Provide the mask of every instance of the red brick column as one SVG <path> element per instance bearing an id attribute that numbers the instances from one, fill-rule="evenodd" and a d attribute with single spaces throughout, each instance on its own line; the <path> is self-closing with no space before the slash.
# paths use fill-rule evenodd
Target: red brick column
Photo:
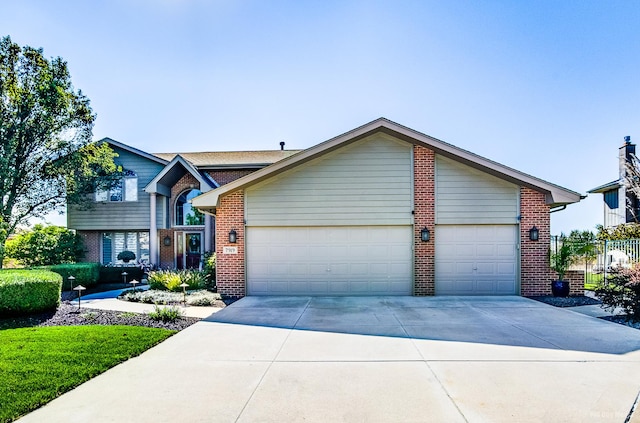
<path id="1" fill-rule="evenodd" d="M 545 194 L 521 186 L 520 195 L 520 212 L 521 218 L 520 222 L 521 256 L 521 295 L 526 296 L 551 294 L 549 261 L 550 231 L 550 223 L 549 206 L 545 203 Z M 529 240 L 529 231 L 535 225 L 539 231 L 539 241 L 533 241 Z"/>
<path id="2" fill-rule="evenodd" d="M 84 257 L 82 258 L 82 262 L 101 262 L 101 243 L 102 241 L 101 232 L 97 231 L 79 231 L 81 230 L 75 232 L 82 237 L 84 246 Z"/>
<path id="3" fill-rule="evenodd" d="M 233 297 L 241 297 L 245 296 L 245 263 L 244 257 L 245 251 L 244 245 L 245 241 L 244 224 L 244 195 L 243 191 L 237 191 L 221 199 L 220 204 L 216 212 L 216 272 L 217 290 L 221 294 Z M 223 246 L 233 247 L 237 247 L 237 254 L 223 254 Z M 229 233 L 233 228 L 237 233 L 237 242 L 234 244 L 229 243 Z"/>
<path id="4" fill-rule="evenodd" d="M 433 151 L 421 146 L 414 146 L 414 243 L 415 247 L 414 254 L 414 295 L 418 296 L 435 295 L 435 239 L 436 235 L 435 226 L 435 155 Z M 425 226 L 430 232 L 430 239 L 427 243 L 421 241 L 421 231 Z"/>

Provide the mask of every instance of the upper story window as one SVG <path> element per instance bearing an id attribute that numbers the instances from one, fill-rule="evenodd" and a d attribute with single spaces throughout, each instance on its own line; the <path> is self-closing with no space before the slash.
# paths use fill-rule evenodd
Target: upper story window
<path id="1" fill-rule="evenodd" d="M 181 226 L 204 225 L 204 215 L 198 210 L 191 205 L 190 200 L 201 194 L 201 191 L 197 189 L 192 189 L 181 194 L 176 201 L 176 220 L 175 224 Z"/>
<path id="2" fill-rule="evenodd" d="M 138 178 L 136 173 L 127 169 L 124 173 L 124 177 L 113 187 L 109 190 L 100 190 L 96 192 L 95 197 L 97 202 L 111 202 L 134 201 L 138 201 Z"/>

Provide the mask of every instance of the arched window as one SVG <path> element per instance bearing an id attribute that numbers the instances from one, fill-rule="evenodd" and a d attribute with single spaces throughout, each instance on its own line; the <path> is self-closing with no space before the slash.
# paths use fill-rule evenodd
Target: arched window
<path id="1" fill-rule="evenodd" d="M 178 198 L 176 204 L 176 225 L 183 226 L 204 225 L 204 215 L 196 209 L 192 207 L 190 200 L 201 194 L 201 191 L 196 189 L 192 189 L 181 194 Z"/>

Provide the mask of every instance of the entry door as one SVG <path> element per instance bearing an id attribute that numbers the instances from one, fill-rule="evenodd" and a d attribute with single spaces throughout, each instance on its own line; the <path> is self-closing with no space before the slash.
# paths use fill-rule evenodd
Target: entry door
<path id="1" fill-rule="evenodd" d="M 199 269 L 202 255 L 202 250 L 203 232 L 176 232 L 176 269 Z"/>

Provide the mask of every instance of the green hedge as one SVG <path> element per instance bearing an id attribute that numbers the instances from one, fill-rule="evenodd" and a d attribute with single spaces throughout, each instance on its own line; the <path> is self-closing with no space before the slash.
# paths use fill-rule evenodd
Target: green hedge
<path id="1" fill-rule="evenodd" d="M 138 267 L 132 266 L 101 266 L 99 272 L 99 279 L 100 283 L 122 283 L 123 279 L 122 272 L 127 272 L 127 283 L 134 279 L 141 281 L 144 274 L 142 269 Z"/>
<path id="2" fill-rule="evenodd" d="M 62 281 L 62 277 L 58 274 L 51 271 L 40 269 L 35 270 L 15 269 L 8 269 L 4 270 L 0 270 L 0 315 L 7 316 L 28 314 L 45 311 L 54 310 L 58 307 L 60 300 Z"/>
<path id="3" fill-rule="evenodd" d="M 82 285 L 86 287 L 96 286 L 100 277 L 100 263 L 77 263 L 75 264 L 63 264 L 48 266 L 46 268 L 62 276 L 63 280 L 63 290 L 70 290 L 69 276 L 73 276 L 75 279 L 72 286 Z"/>

